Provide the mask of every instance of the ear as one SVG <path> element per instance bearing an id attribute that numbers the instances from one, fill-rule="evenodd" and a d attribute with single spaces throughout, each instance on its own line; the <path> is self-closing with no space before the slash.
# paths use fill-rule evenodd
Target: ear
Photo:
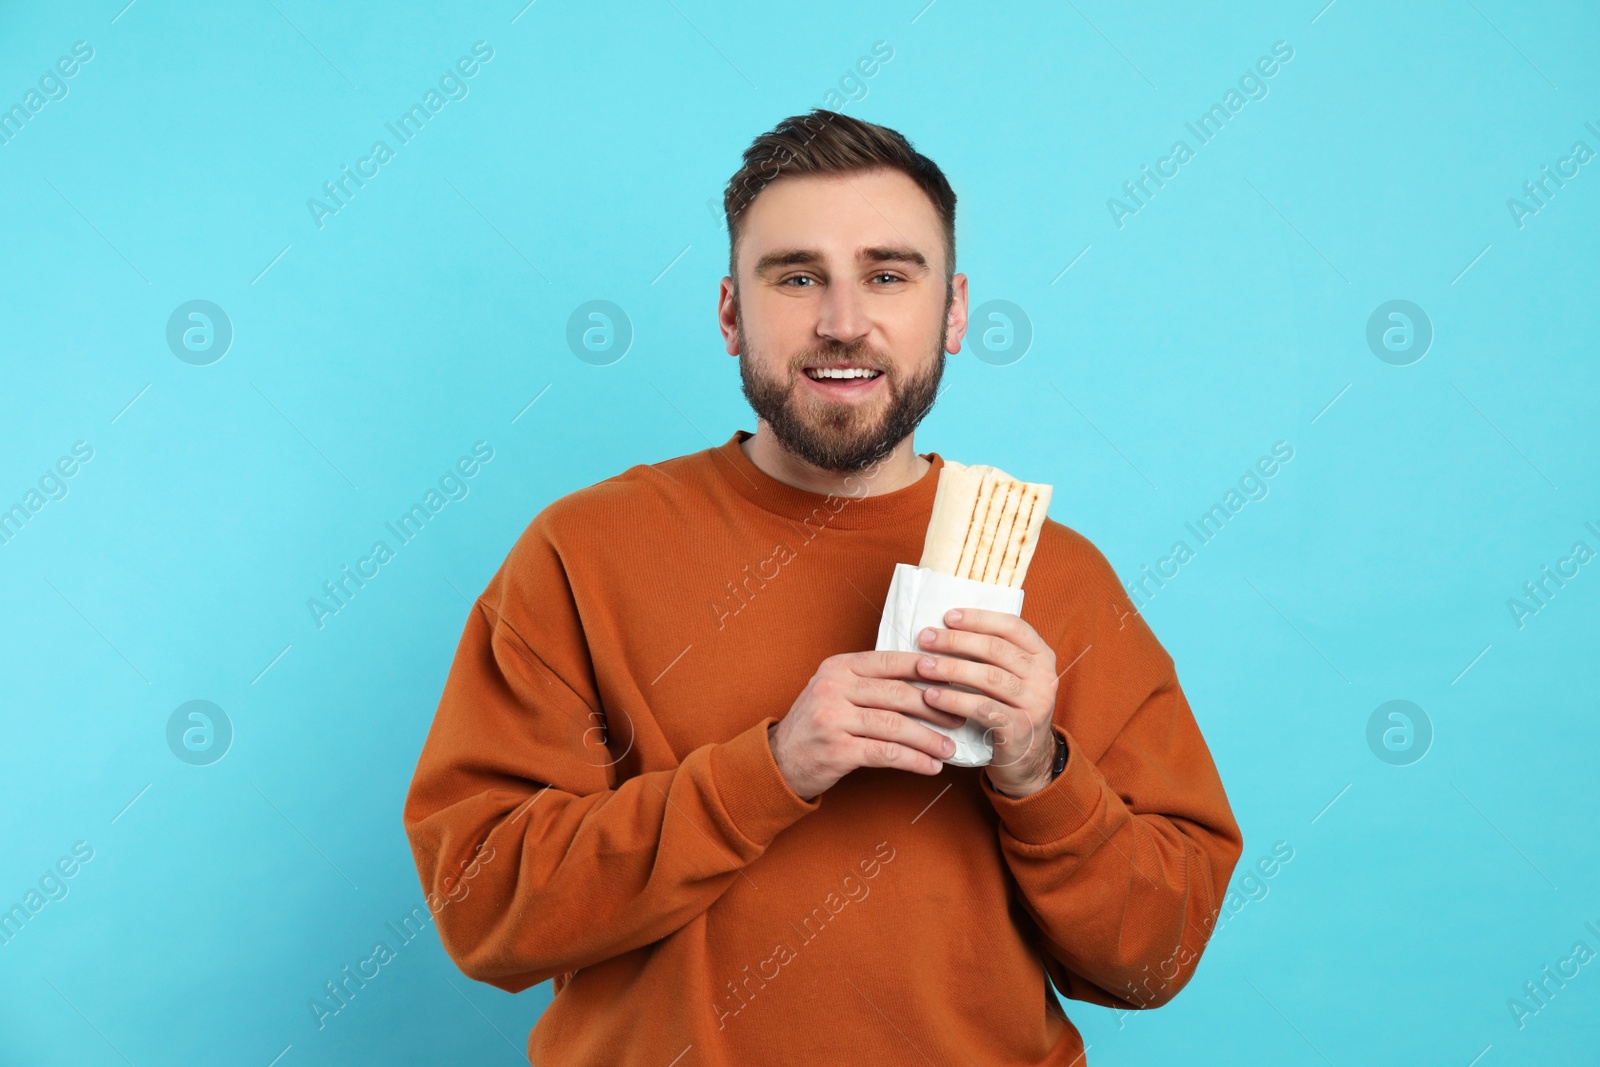
<path id="1" fill-rule="evenodd" d="M 738 356 L 737 322 L 732 278 L 725 276 L 721 281 L 719 290 L 718 311 L 719 328 L 724 338 L 726 353 L 731 356 Z"/>
<path id="2" fill-rule="evenodd" d="M 953 275 L 950 305 L 946 312 L 947 324 L 946 351 L 951 354 L 959 354 L 968 324 L 968 278 L 963 272 Z"/>

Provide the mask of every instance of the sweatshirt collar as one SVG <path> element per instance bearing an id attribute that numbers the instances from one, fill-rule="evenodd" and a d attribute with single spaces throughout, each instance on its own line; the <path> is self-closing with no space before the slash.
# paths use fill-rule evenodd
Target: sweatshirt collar
<path id="1" fill-rule="evenodd" d="M 918 481 L 887 494 L 862 495 L 870 485 L 871 467 L 857 474 L 841 495 L 815 493 L 783 483 L 755 466 L 740 445 L 754 434 L 738 429 L 724 444 L 709 450 L 713 467 L 734 490 L 761 509 L 796 521 L 813 520 L 836 528 L 859 529 L 890 527 L 919 521 L 924 525 L 929 521 L 943 459 L 937 452 L 919 454 L 932 465 Z"/>

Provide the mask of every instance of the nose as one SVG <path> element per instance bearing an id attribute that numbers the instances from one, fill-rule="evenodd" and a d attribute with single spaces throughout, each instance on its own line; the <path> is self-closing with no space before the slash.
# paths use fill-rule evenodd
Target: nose
<path id="1" fill-rule="evenodd" d="M 861 295 L 853 286 L 829 285 L 822 298 L 817 326 L 817 334 L 841 344 L 849 344 L 865 338 L 870 332 L 872 324 L 866 314 Z"/>

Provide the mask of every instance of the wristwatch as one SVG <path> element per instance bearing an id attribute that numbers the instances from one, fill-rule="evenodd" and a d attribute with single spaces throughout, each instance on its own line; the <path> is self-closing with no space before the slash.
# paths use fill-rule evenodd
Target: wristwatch
<path id="1" fill-rule="evenodd" d="M 1052 734 L 1056 741 L 1056 751 L 1049 781 L 1053 782 L 1063 773 L 1067 763 L 1069 752 L 1067 743 L 1062 735 L 1052 730 Z M 1011 795 L 999 790 L 995 790 L 1002 796 L 1011 797 Z"/>
<path id="2" fill-rule="evenodd" d="M 1063 773 L 1068 761 L 1069 750 L 1067 743 L 1060 733 L 1052 732 L 1056 740 L 1056 753 L 1051 775 L 1052 782 Z"/>

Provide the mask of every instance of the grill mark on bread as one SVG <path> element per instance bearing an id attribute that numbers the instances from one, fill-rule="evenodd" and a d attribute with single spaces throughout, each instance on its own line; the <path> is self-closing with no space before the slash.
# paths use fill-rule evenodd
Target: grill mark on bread
<path id="1" fill-rule="evenodd" d="M 1005 532 L 1004 541 L 1000 542 L 997 532 L 997 543 L 1001 544 L 1000 558 L 994 581 L 999 584 L 1009 584 L 1004 581 L 1006 570 L 1006 561 L 1009 556 L 1017 527 L 1017 520 L 1021 517 L 1023 504 L 1027 503 L 1031 494 L 1026 484 L 1018 484 L 1018 491 L 1020 495 L 1017 508 L 1012 515 L 1012 522 Z M 1022 528 L 1026 531 L 1026 524 Z"/>
<path id="2" fill-rule="evenodd" d="M 991 480 L 988 487 L 988 493 L 984 500 L 983 517 L 978 526 L 979 540 L 973 544 L 974 551 L 972 559 L 969 563 L 965 577 L 972 578 L 979 580 L 973 573 L 973 568 L 977 565 L 976 554 L 981 544 L 982 529 L 987 526 L 989 514 L 992 508 L 992 503 L 995 493 L 995 483 Z M 986 480 L 993 476 L 987 471 L 985 475 Z"/>
<path id="3" fill-rule="evenodd" d="M 966 575 L 970 579 L 981 580 L 982 565 L 979 559 L 979 553 L 985 551 L 985 537 L 993 507 L 993 501 L 997 486 L 995 481 L 991 480 L 984 502 L 983 516 L 977 527 L 972 556 Z"/>
<path id="4" fill-rule="evenodd" d="M 1002 540 L 1001 526 L 1005 523 L 1006 513 L 1011 506 L 1014 497 L 1017 497 L 1020 505 L 1021 484 L 1013 480 L 1005 483 L 999 510 L 995 517 L 993 529 L 989 542 L 987 552 L 979 580 L 986 582 L 991 582 L 991 563 L 996 575 L 1003 561 L 1006 548 L 1006 542 L 1009 538 L 1009 527 Z M 995 557 L 997 547 L 999 551 L 999 558 Z M 1015 511 L 1012 514 L 1014 524 Z"/>
<path id="5" fill-rule="evenodd" d="M 1021 553 L 1032 525 L 1032 516 L 1040 498 L 1040 494 L 1036 491 L 1029 493 L 1026 501 L 1028 509 L 1026 519 L 1022 519 L 1022 510 L 1019 506 L 1017 517 L 1020 521 L 1021 531 L 1015 539 L 1017 558 L 1012 563 L 1012 572 L 1006 584 L 1011 587 L 1018 587 L 1021 583 L 1017 580 L 1016 566 L 1020 563 Z M 1004 575 L 1004 567 L 1001 574 Z M 1015 524 L 1013 530 L 1017 528 Z"/>
<path id="6" fill-rule="evenodd" d="M 981 502 L 976 491 L 974 494 L 972 511 L 968 518 L 966 530 L 964 534 L 961 547 L 957 554 L 957 560 L 953 567 L 959 577 L 960 561 L 965 555 L 967 545 L 970 541 L 972 535 L 973 521 L 976 516 L 978 507 Z M 978 484 L 981 489 L 981 476 Z"/>

